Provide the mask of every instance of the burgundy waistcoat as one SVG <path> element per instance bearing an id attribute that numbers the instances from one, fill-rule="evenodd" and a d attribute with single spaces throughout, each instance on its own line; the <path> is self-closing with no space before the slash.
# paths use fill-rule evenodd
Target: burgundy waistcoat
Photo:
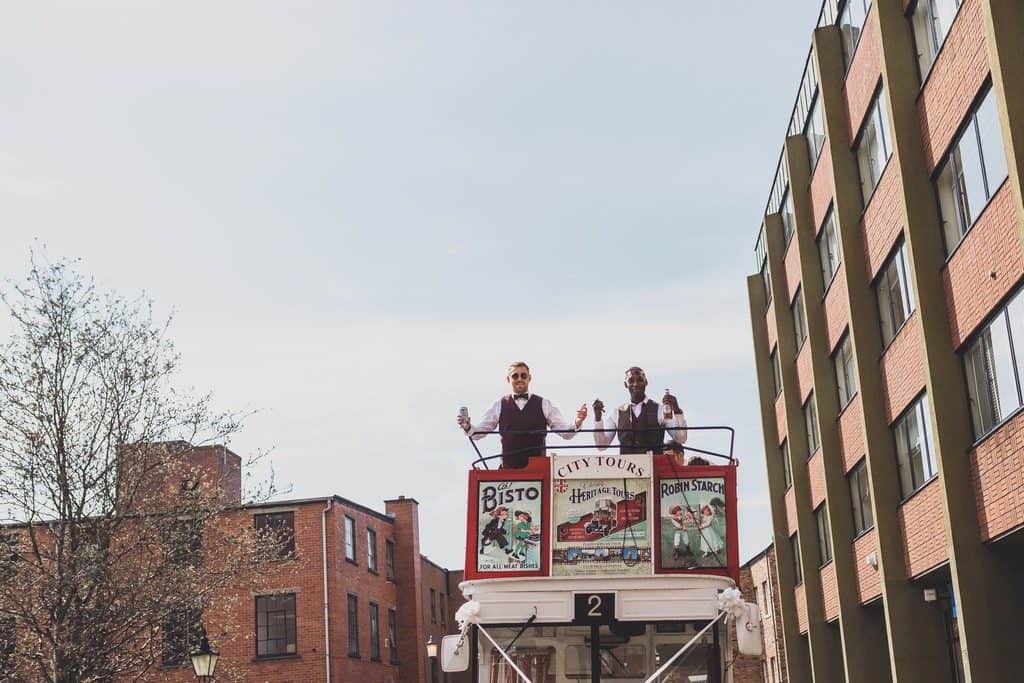
<path id="1" fill-rule="evenodd" d="M 649 451 L 659 454 L 663 453 L 665 430 L 659 426 L 658 413 L 661 407 L 650 398 L 643 402 L 639 418 L 635 417 L 629 403 L 619 409 L 618 420 L 618 436 L 620 447 L 620 453 L 625 454 L 645 453 Z M 630 431 L 637 429 L 654 429 L 654 431 Z"/>
<path id="2" fill-rule="evenodd" d="M 499 420 L 499 431 L 501 435 L 503 467 L 516 469 L 526 467 L 529 456 L 545 455 L 547 422 L 542 409 L 542 397 L 532 393 L 524 406 L 521 410 L 511 395 L 503 396 Z M 519 434 L 510 432 L 538 430 L 537 434 Z"/>

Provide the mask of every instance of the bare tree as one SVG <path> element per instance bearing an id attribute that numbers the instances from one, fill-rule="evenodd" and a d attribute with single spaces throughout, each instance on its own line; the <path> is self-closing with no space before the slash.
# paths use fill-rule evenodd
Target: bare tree
<path id="1" fill-rule="evenodd" d="M 258 542 L 248 525 L 220 523 L 239 503 L 240 492 L 225 485 L 224 472 L 197 464 L 187 456 L 206 444 L 223 444 L 240 428 L 240 414 L 213 412 L 210 395 L 193 397 L 174 388 L 179 357 L 167 336 L 168 323 L 156 323 L 148 298 L 128 299 L 100 290 L 69 263 L 41 263 L 35 255 L 26 281 L 10 284 L 2 294 L 13 328 L 0 354 L 0 516 L 4 546 L 0 552 L 0 678 L 58 683 L 147 679 L 159 664 L 188 656 L 181 651 L 195 638 L 199 617 L 224 587 L 241 585 L 258 571 L 262 559 L 276 554 L 287 539 L 275 537 Z M 253 494 L 262 500 L 272 492 L 271 484 Z"/>

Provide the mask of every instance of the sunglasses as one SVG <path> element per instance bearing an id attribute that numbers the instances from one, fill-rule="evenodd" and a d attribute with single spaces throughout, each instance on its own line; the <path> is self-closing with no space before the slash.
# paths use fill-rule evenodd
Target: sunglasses
<path id="1" fill-rule="evenodd" d="M 527 371 L 523 373 L 512 373 L 508 376 L 512 379 L 528 379 L 530 375 Z"/>

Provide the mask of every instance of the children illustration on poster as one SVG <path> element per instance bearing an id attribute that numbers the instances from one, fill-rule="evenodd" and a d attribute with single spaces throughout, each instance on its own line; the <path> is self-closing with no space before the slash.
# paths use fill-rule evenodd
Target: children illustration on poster
<path id="1" fill-rule="evenodd" d="M 661 565 L 662 569 L 723 568 L 727 566 L 726 547 L 726 529 L 725 480 L 721 478 L 692 478 L 688 479 L 665 479 L 660 482 L 661 532 L 660 537 Z"/>
<path id="2" fill-rule="evenodd" d="M 489 481 L 479 483 L 477 570 L 482 572 L 539 571 L 541 567 L 541 536 L 542 532 L 541 501 L 542 481 Z"/>

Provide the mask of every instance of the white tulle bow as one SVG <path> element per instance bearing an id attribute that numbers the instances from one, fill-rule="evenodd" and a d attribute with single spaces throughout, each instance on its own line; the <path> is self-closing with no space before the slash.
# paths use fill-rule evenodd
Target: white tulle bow
<path id="1" fill-rule="evenodd" d="M 719 610 L 726 613 L 728 618 L 735 619 L 742 615 L 744 610 L 744 603 L 741 592 L 736 588 L 728 588 L 719 593 L 718 598 L 718 604 Z"/>
<path id="2" fill-rule="evenodd" d="M 469 600 L 462 605 L 457 611 L 455 615 L 455 619 L 459 625 L 460 630 L 464 630 L 470 624 L 476 623 L 481 609 L 480 603 L 475 600 Z"/>

